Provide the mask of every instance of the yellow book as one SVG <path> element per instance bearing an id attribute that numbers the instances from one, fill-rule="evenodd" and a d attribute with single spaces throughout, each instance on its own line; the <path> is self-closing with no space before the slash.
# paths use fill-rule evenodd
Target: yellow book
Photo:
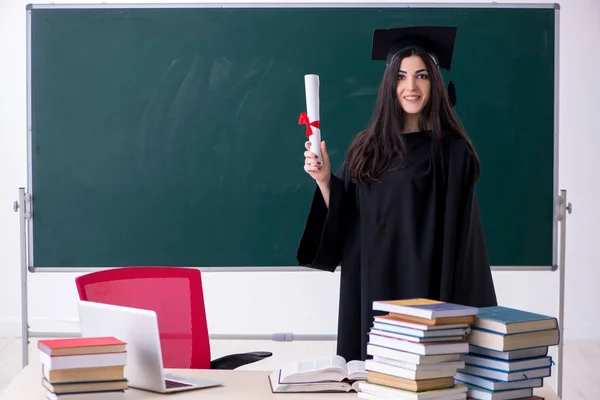
<path id="1" fill-rule="evenodd" d="M 422 298 L 417 299 L 395 300 L 382 300 L 373 302 L 373 310 L 405 315 L 429 319 L 452 317 L 473 316 L 477 314 L 479 308 L 451 303 Z"/>

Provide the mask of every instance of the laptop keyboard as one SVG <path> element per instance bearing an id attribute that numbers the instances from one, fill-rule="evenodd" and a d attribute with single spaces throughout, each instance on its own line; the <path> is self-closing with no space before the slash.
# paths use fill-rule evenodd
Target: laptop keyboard
<path id="1" fill-rule="evenodd" d="M 175 388 L 193 386 L 191 385 L 186 383 L 169 380 L 168 379 L 164 381 L 167 389 Z"/>

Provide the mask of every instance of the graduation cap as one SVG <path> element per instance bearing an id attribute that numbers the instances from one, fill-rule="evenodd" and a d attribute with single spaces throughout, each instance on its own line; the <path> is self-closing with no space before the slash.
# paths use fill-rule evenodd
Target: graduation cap
<path id="1" fill-rule="evenodd" d="M 383 29 L 374 30 L 372 48 L 372 60 L 385 60 L 388 67 L 402 49 L 412 46 L 417 46 L 428 52 L 438 67 L 450 71 L 451 67 L 457 27 L 433 26 L 418 26 L 414 27 L 407 27 Z M 448 87 L 448 93 L 453 107 L 456 103 L 456 97 L 454 84 L 451 80 Z"/>

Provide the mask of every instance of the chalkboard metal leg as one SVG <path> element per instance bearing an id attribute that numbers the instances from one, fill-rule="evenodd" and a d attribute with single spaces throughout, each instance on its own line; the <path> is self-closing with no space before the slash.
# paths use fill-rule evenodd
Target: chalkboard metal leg
<path id="1" fill-rule="evenodd" d="M 285 341 L 289 342 L 294 341 L 337 341 L 337 334 L 295 334 L 291 332 L 277 332 L 279 333 L 265 334 L 209 334 L 209 339 L 214 340 L 260 340 L 264 341 L 268 340 L 277 341 Z M 30 332 L 30 337 L 41 337 L 64 338 L 81 337 L 81 332 L 43 332 L 38 331 L 34 332 Z"/>
<path id="2" fill-rule="evenodd" d="M 27 240 L 26 225 L 27 221 L 31 216 L 28 205 L 30 199 L 24 188 L 19 188 L 19 200 L 14 203 L 14 211 L 19 213 L 20 231 L 20 257 L 21 261 L 20 268 L 21 274 L 20 278 L 21 284 L 21 326 L 22 348 L 22 364 L 23 368 L 28 365 L 29 337 L 28 312 L 27 270 Z"/>
<path id="3" fill-rule="evenodd" d="M 560 341 L 558 347 L 557 387 L 557 394 L 559 398 L 562 398 L 563 363 L 564 324 L 564 297 L 565 287 L 565 260 L 566 238 L 566 227 L 567 213 L 571 214 L 572 208 L 571 203 L 567 203 L 567 195 L 566 190 L 562 190 L 558 200 L 559 206 L 559 215 L 558 215 L 561 226 L 560 233 L 560 242 L 559 273 L 559 303 L 558 318 L 560 337 Z"/>
<path id="4" fill-rule="evenodd" d="M 282 333 L 262 334 L 210 334 L 209 337 L 212 340 L 261 340 L 284 341 L 288 342 L 297 341 L 334 341 L 338 338 L 336 334 L 295 334 L 291 332 L 280 332 Z"/>

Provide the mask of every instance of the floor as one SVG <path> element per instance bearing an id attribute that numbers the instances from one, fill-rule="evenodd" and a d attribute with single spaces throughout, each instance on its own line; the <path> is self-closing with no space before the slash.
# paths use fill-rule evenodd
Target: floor
<path id="1" fill-rule="evenodd" d="M 563 400 L 600 400 L 600 369 L 596 365 L 600 357 L 600 341 L 575 341 L 564 343 Z M 287 362 L 300 359 L 306 359 L 329 355 L 335 353 L 335 342 L 297 341 L 293 342 L 213 340 L 211 344 L 212 360 L 227 354 L 247 351 L 262 350 L 273 352 L 273 357 L 241 368 L 242 369 L 254 369 L 269 370 L 276 369 Z M 21 338 L 0 338 L 0 393 L 21 370 Z M 29 361 L 30 365 L 39 364 L 37 352 L 37 338 L 31 338 L 29 348 Z M 554 388 L 556 384 L 556 366 L 553 370 L 554 376 L 546 380 L 546 384 Z M 556 346 L 548 353 L 556 359 Z"/>

